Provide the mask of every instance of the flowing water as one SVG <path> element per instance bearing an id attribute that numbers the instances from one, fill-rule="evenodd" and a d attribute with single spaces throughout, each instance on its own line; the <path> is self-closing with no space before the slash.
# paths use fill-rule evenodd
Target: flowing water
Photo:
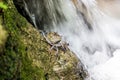
<path id="1" fill-rule="evenodd" d="M 84 5 L 86 7 L 87 11 L 86 13 L 80 13 L 82 12 L 78 9 L 76 9 L 76 8 L 71 0 L 55 0 L 58 1 L 59 1 L 59 6 L 56 6 L 57 8 L 54 8 L 55 6 L 49 6 L 49 5 L 53 5 L 55 1 L 54 0 L 45 0 L 45 1 L 49 2 L 47 10 L 51 10 L 48 12 L 51 14 L 48 16 L 46 15 L 49 19 L 49 17 L 50 16 L 54 19 L 50 22 L 49 20 L 49 23 L 51 23 L 49 29 L 48 27 L 43 30 L 49 31 L 50 30 L 56 32 L 62 36 L 64 42 L 65 41 L 70 44 L 69 45 L 70 50 L 74 52 L 81 61 L 82 62 L 84 67 L 87 71 L 88 73 L 88 77 L 84 79 L 87 80 L 120 80 L 120 36 L 120 19 L 117 19 L 103 13 L 96 5 L 97 5 L 95 0 L 78 0 L 79 3 Z M 30 9 L 27 9 L 29 7 L 25 1 L 24 4 L 25 2 L 27 12 L 28 12 L 32 19 L 34 24 L 38 27 L 40 27 L 36 25 L 36 18 L 37 20 L 42 17 L 34 17 L 34 15 L 36 15 L 33 10 L 32 15 L 29 10 Z M 58 15 L 56 14 L 55 13 L 54 9 L 57 9 L 59 13 L 62 13 L 59 15 L 63 15 L 64 20 L 60 19 L 61 17 L 58 20 Z M 82 15 L 88 14 L 89 20 L 85 18 L 86 17 Z M 38 6 L 40 5 L 38 4 L 33 4 Z M 43 7 L 45 5 L 44 3 Z"/>

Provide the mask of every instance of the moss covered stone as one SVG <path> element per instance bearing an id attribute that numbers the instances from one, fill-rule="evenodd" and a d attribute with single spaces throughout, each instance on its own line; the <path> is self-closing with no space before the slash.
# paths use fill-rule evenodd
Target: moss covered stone
<path id="1" fill-rule="evenodd" d="M 66 50 L 63 50 L 60 46 L 56 55 L 56 50 L 54 49 L 51 50 L 51 45 L 48 44 L 45 39 L 40 33 L 38 30 L 37 30 L 24 19 L 17 11 L 14 6 L 12 2 L 12 0 L 5 0 L 6 3 L 8 7 L 7 11 L 6 9 L 0 16 L 2 17 L 0 19 L 2 20 L 1 24 L 3 25 L 6 30 L 8 34 L 6 44 L 5 42 L 4 48 L 2 52 L 0 52 L 0 80 L 82 80 L 84 76 L 82 67 L 78 67 L 78 63 L 80 62 L 74 54 L 68 49 L 66 45 Z M 56 35 L 58 36 L 56 37 L 55 33 L 51 33 L 47 35 L 48 38 L 53 37 L 58 38 L 57 41 L 61 40 L 60 36 Z M 54 42 L 53 38 L 52 41 Z M 1 38 L 1 34 L 0 36 Z"/>
<path id="2" fill-rule="evenodd" d="M 56 50 L 52 49 L 51 50 L 51 45 L 48 44 L 43 36 L 35 29 L 30 25 L 28 23 L 28 27 L 26 27 L 22 29 L 24 34 L 21 39 L 23 40 L 23 42 L 26 46 L 26 50 L 30 59 L 32 59 L 32 65 L 40 68 L 43 69 L 45 76 L 46 79 L 49 80 L 62 80 L 60 79 L 65 80 L 82 80 L 85 75 L 83 69 L 79 66 L 78 68 L 78 63 L 80 62 L 74 54 L 75 53 L 72 53 L 66 46 L 66 50 L 64 50 L 61 48 L 59 48 L 57 53 L 56 55 Z M 48 40 L 49 38 L 49 36 L 54 37 L 58 37 L 58 34 L 57 36 L 53 34 L 57 34 L 55 33 L 51 33 L 47 35 Z"/>
<path id="3" fill-rule="evenodd" d="M 8 0 L 10 1 L 6 1 L 7 6 L 8 4 L 8 9 L 1 14 L 2 22 L 3 26 L 5 27 L 8 34 L 7 40 L 5 46 L 4 50 L 5 51 L 1 52 L 0 59 L 0 65 L 1 63 L 0 72 L 0 80 L 18 80 L 16 79 L 25 80 L 35 80 L 33 79 L 41 80 L 45 80 L 44 74 L 42 69 L 41 69 L 37 67 L 35 67 L 31 65 L 32 63 L 32 59 L 29 58 L 26 51 L 26 48 L 22 41 L 21 37 L 22 33 L 21 32 L 21 28 L 26 27 L 26 20 L 21 16 L 19 14 L 12 3 L 12 0 Z"/>

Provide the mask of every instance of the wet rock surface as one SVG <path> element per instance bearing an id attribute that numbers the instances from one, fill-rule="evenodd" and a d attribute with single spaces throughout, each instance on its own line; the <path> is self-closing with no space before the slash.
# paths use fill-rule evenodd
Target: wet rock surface
<path id="1" fill-rule="evenodd" d="M 49 80 L 82 80 L 82 75 L 80 74 L 84 73 L 84 72 L 80 66 L 78 68 L 78 63 L 80 62 L 74 54 L 75 53 L 73 53 L 67 48 L 65 51 L 59 48 L 58 47 L 58 51 L 56 55 L 56 50 L 52 49 L 51 50 L 51 45 L 47 43 L 44 37 L 39 32 L 30 25 L 30 26 L 24 29 L 24 35 L 22 36 L 23 40 L 23 42 L 26 46 L 27 49 L 26 50 L 29 56 L 29 58 L 32 58 L 32 64 L 33 66 L 42 67 L 40 68 L 44 69 L 46 77 Z M 46 36 L 51 42 L 55 42 L 53 41 L 51 41 L 55 39 L 55 41 L 60 41 L 61 39 L 61 37 L 56 33 L 53 32 L 46 35 Z"/>
<path id="2" fill-rule="evenodd" d="M 6 29 L 8 35 L 6 36 L 2 36 L 0 33 L 0 40 L 7 38 L 6 42 L 2 48 L 4 48 L 0 54 L 3 54 L 1 55 L 0 56 L 0 80 L 83 80 L 84 76 L 85 78 L 85 73 L 83 69 L 80 65 L 80 60 L 78 60 L 76 56 L 68 49 L 68 44 L 64 42 L 61 42 L 61 36 L 60 36 L 56 33 L 52 32 L 47 34 L 46 37 L 51 43 L 51 44 L 48 43 L 43 35 L 25 20 L 16 10 L 12 2 L 12 0 L 5 0 L 6 5 L 7 3 L 8 9 L 3 12 L 5 13 L 0 14 L 1 25 Z M 54 44 L 59 44 L 60 42 L 60 46 L 54 46 Z"/>

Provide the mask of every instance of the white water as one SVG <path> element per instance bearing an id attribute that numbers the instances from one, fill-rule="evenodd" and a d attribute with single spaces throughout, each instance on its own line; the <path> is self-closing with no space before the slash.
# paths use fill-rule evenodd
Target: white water
<path id="1" fill-rule="evenodd" d="M 71 51 L 73 51 L 82 62 L 87 70 L 89 75 L 88 76 L 85 80 L 120 80 L 120 41 L 120 20 L 118 19 L 113 18 L 103 13 L 99 10 L 96 5 L 95 0 L 81 0 L 85 5 L 87 8 L 92 20 L 93 24 L 92 26 L 93 30 L 94 31 L 90 31 L 86 26 L 83 20 L 81 15 L 77 15 L 75 8 L 71 2 L 69 1 L 71 0 L 64 0 L 62 5 L 64 14 L 66 16 L 67 20 L 68 21 L 64 23 L 60 25 L 59 24 L 59 28 L 58 28 L 58 24 L 54 31 L 58 32 L 59 34 L 63 36 L 63 40 L 64 40 L 69 43 L 69 47 Z"/>

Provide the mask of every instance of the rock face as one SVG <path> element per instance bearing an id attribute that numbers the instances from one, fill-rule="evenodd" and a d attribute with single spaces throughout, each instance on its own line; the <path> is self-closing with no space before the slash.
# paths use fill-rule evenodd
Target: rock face
<path id="1" fill-rule="evenodd" d="M 47 43 L 45 39 L 38 31 L 33 28 L 34 27 L 29 26 L 29 27 L 24 29 L 25 32 L 23 36 L 22 35 L 23 42 L 26 46 L 27 50 L 26 50 L 29 56 L 33 61 L 32 60 L 32 65 L 35 66 L 42 68 L 44 70 L 46 78 L 48 79 L 46 80 L 71 80 L 69 79 L 74 80 L 82 80 L 82 76 L 84 75 L 78 75 L 82 73 L 82 68 L 78 67 L 78 63 L 79 61 L 75 55 L 67 48 L 67 45 L 66 48 L 68 49 L 64 50 L 60 47 L 58 49 L 58 53 L 55 48 L 55 51 L 53 47 L 53 49 L 51 49 L 52 46 Z M 59 36 L 55 33 L 49 33 L 47 36 L 48 39 L 51 39 L 48 37 L 51 37 L 53 41 L 53 37 L 58 38 L 59 41 L 60 37 L 61 36 L 57 37 Z"/>
<path id="2" fill-rule="evenodd" d="M 0 80 L 83 80 L 83 79 L 85 76 L 85 72 L 84 72 L 82 67 L 78 65 L 80 64 L 80 62 L 74 54 L 69 50 L 67 46 L 69 44 L 65 43 L 62 43 L 62 46 L 57 47 L 59 48 L 54 47 L 48 43 L 43 35 L 31 25 L 17 12 L 12 2 L 12 0 L 8 0 L 4 2 L 6 2 L 9 8 L 0 15 L 2 20 L 3 26 L 5 27 L 8 34 L 7 40 L 4 47 L 3 51 L 1 52 L 0 59 L 0 65 L 1 63 L 0 72 Z M 61 38 L 58 34 L 53 32 L 54 33 L 50 33 L 46 36 L 51 42 L 52 43 L 56 43 L 60 42 Z M 0 33 L 0 38 L 2 37 Z"/>

